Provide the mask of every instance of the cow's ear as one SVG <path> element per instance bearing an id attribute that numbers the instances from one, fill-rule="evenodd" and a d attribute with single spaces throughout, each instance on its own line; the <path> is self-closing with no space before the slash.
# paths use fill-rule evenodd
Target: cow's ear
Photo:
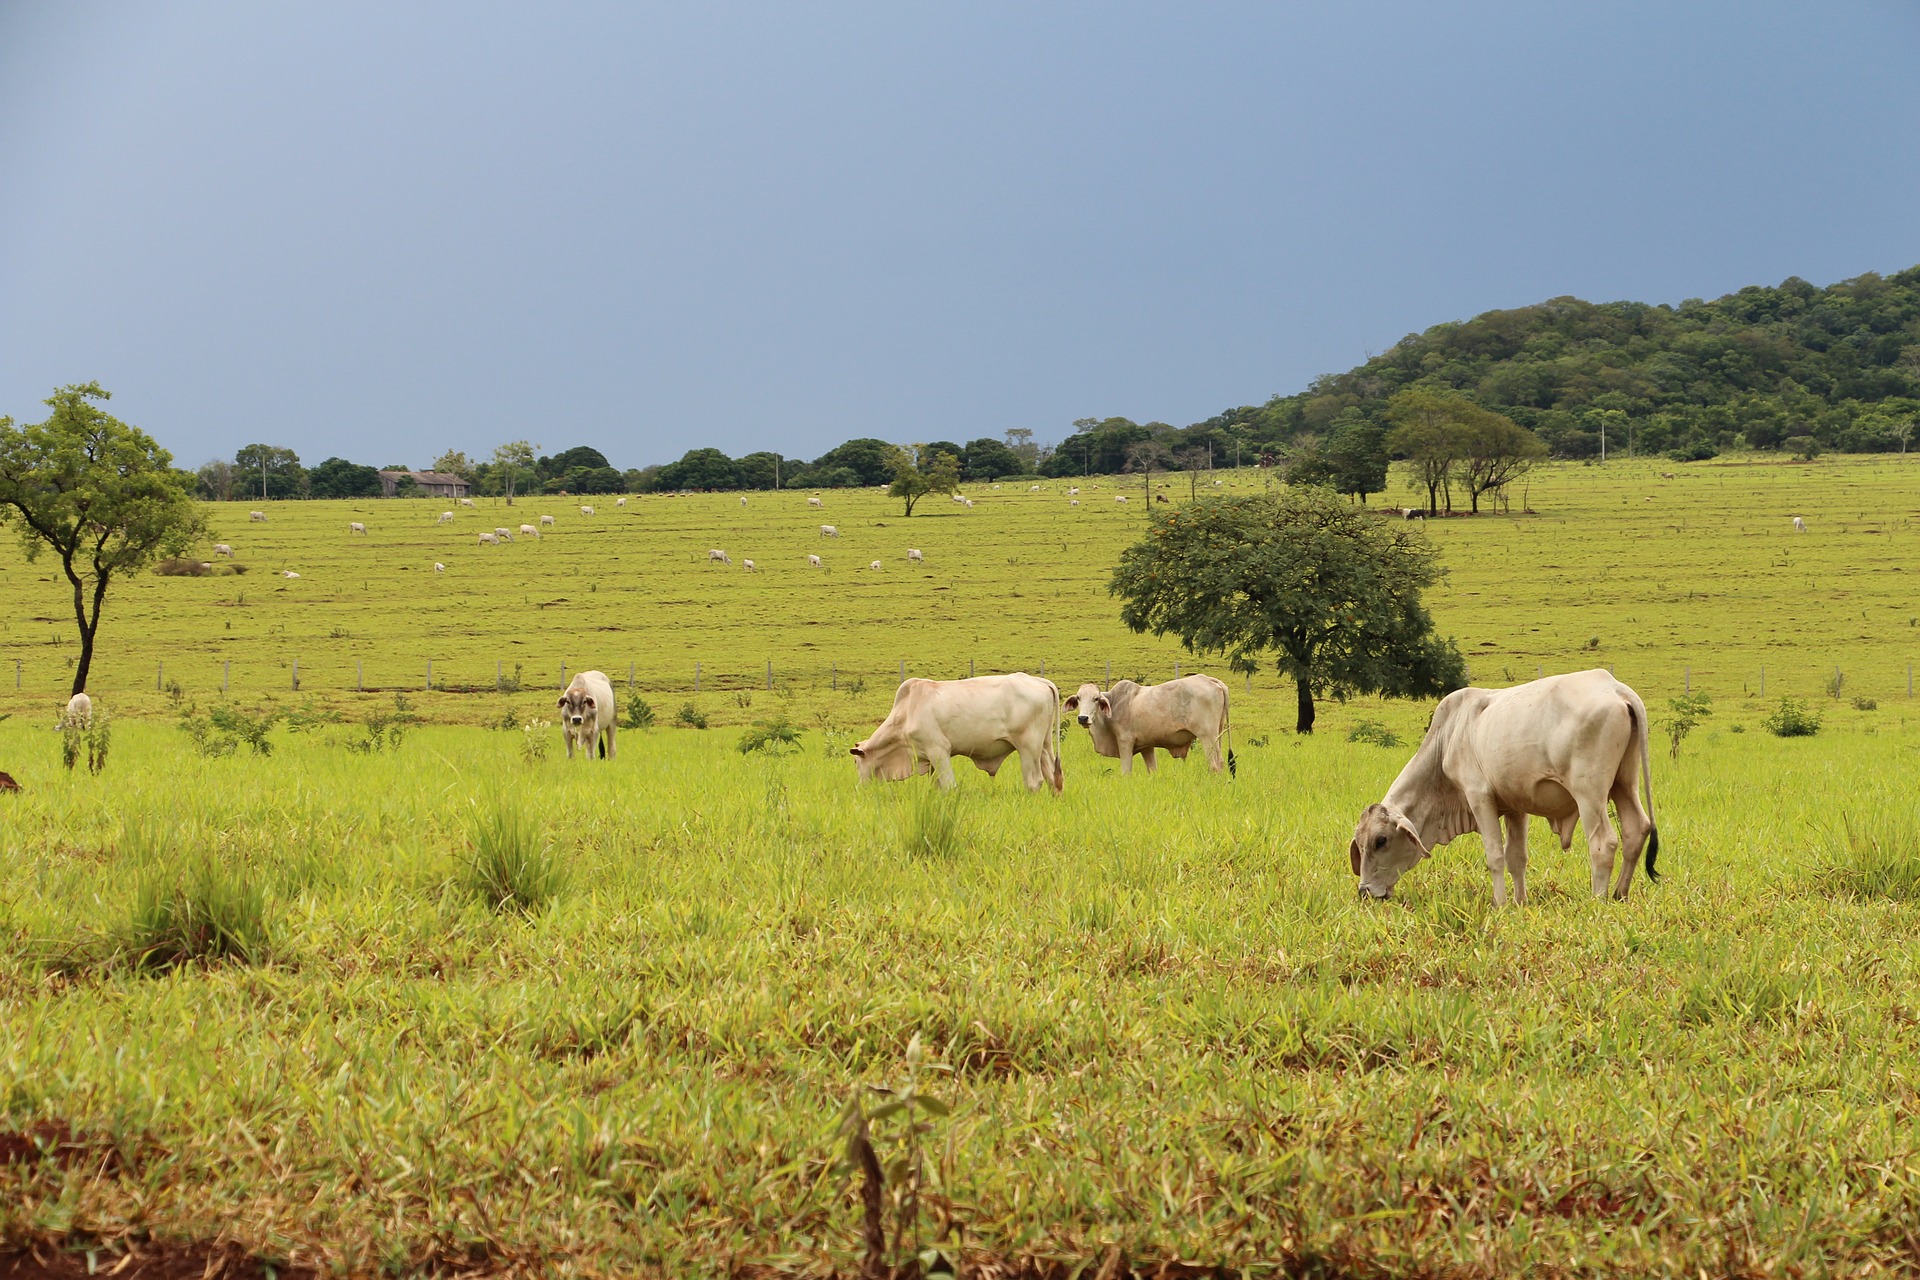
<path id="1" fill-rule="evenodd" d="M 1097 707 L 1104 714 L 1111 714 L 1112 706 L 1110 696 L 1103 694 L 1097 698 Z"/>
<path id="2" fill-rule="evenodd" d="M 1422 856 L 1428 856 L 1431 852 L 1422 841 L 1417 831 L 1405 817 L 1400 817 L 1397 822 L 1397 828 L 1407 836 L 1415 845 L 1419 849 Z"/>
<path id="3" fill-rule="evenodd" d="M 1079 702 L 1079 696 L 1077 694 L 1066 698 L 1062 706 L 1067 712 L 1072 712 L 1077 709 Z"/>
<path id="4" fill-rule="evenodd" d="M 557 707 L 563 710 L 567 707 L 567 699 L 563 695 L 557 702 Z"/>
<path id="5" fill-rule="evenodd" d="M 1362 857 L 1360 848 L 1356 839 L 1350 841 L 1350 861 L 1353 874 L 1357 876 L 1361 874 L 1361 861 Z"/>
<path id="6" fill-rule="evenodd" d="M 596 698 L 590 697 L 585 698 L 583 704 L 586 710 L 591 711 L 595 710 L 597 706 Z"/>
<path id="7" fill-rule="evenodd" d="M 850 754 L 856 757 L 864 758 L 866 754 L 865 748 L 861 746 L 855 746 L 850 748 Z"/>

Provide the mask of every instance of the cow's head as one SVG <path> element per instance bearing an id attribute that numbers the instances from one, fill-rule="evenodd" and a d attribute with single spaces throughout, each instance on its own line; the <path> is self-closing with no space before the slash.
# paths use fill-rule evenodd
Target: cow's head
<path id="1" fill-rule="evenodd" d="M 851 754 L 857 761 L 859 781 L 863 783 L 871 781 L 901 781 L 923 772 L 929 772 L 930 766 L 923 760 L 918 760 L 905 741 L 877 734 L 849 749 Z"/>
<path id="2" fill-rule="evenodd" d="M 1360 894 L 1375 899 L 1387 898 L 1400 877 L 1429 853 L 1418 832 L 1404 814 L 1384 804 L 1372 804 L 1365 809 L 1350 844 L 1350 860 L 1353 873 L 1359 878 Z"/>
<path id="3" fill-rule="evenodd" d="M 557 702 L 565 724 L 576 729 L 591 723 L 597 724 L 597 700 L 584 689 L 570 687 Z"/>
<path id="4" fill-rule="evenodd" d="M 1063 705 L 1067 712 L 1075 717 L 1081 726 L 1091 728 L 1096 717 L 1111 714 L 1111 703 L 1109 697 L 1100 691 L 1096 685 L 1087 682 L 1074 695 L 1066 699 Z"/>

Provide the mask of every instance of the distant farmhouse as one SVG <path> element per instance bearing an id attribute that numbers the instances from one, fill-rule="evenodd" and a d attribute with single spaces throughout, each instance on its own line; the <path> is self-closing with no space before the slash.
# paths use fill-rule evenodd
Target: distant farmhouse
<path id="1" fill-rule="evenodd" d="M 438 498 L 465 498 L 470 488 L 469 482 L 457 474 L 429 471 L 380 470 L 378 474 L 382 485 L 384 497 L 391 498 L 395 496 L 397 487 L 402 478 L 411 478 L 418 487 L 418 496 Z"/>

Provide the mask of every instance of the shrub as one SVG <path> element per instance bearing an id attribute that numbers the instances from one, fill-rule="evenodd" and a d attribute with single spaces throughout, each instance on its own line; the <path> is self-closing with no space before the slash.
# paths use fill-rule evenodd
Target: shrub
<path id="1" fill-rule="evenodd" d="M 1877 700 L 1871 697 L 1862 695 L 1857 695 L 1851 699 L 1851 704 L 1854 709 L 1862 711 L 1877 711 Z"/>
<path id="2" fill-rule="evenodd" d="M 629 695 L 620 727 L 631 730 L 648 729 L 656 724 L 656 713 L 649 703 L 637 696 Z"/>
<path id="3" fill-rule="evenodd" d="M 1382 723 L 1371 720 L 1361 720 L 1352 727 L 1347 736 L 1348 742 L 1361 742 L 1383 747 L 1397 747 L 1402 745 L 1402 739 Z"/>
<path id="4" fill-rule="evenodd" d="M 708 726 L 708 721 L 702 712 L 693 703 L 687 702 L 679 709 L 676 719 L 677 723 L 683 727 L 705 730 Z"/>
<path id="5" fill-rule="evenodd" d="M 521 748 L 523 760 L 529 764 L 535 764 L 545 761 L 550 743 L 547 734 L 553 723 L 536 717 L 525 722 L 521 727 L 522 735 Z"/>
<path id="6" fill-rule="evenodd" d="M 779 754 L 789 749 L 799 750 L 801 740 L 801 729 L 782 715 L 769 720 L 757 720 L 741 736 L 737 748 L 742 755 L 762 751 L 772 754 Z"/>
<path id="7" fill-rule="evenodd" d="M 1762 720 L 1762 724 L 1770 733 L 1780 737 L 1813 736 L 1818 733 L 1821 723 L 1821 716 L 1791 697 L 1783 697 L 1775 710 Z"/>
<path id="8" fill-rule="evenodd" d="M 530 916 L 538 913 L 559 893 L 564 883 L 564 868 L 535 821 L 523 811 L 502 802 L 469 825 L 470 854 L 461 884 L 469 896 L 497 912 L 511 911 Z"/>
<path id="9" fill-rule="evenodd" d="M 249 713 L 232 706 L 215 707 L 208 715 L 214 729 L 232 739 L 236 745 L 244 743 L 257 755 L 266 756 L 271 754 L 272 744 L 267 735 L 284 714 L 277 710 Z"/>
<path id="10" fill-rule="evenodd" d="M 1703 693 L 1696 695 L 1691 694 L 1669 699 L 1668 705 L 1672 713 L 1667 722 L 1670 739 L 1670 757 L 1676 760 L 1683 740 L 1698 724 L 1700 720 L 1711 717 L 1711 698 Z"/>

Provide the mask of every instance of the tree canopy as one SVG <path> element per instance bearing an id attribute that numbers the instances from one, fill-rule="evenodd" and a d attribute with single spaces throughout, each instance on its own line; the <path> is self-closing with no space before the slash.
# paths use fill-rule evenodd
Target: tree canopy
<path id="1" fill-rule="evenodd" d="M 959 487 L 960 461 L 952 450 L 957 446 L 916 444 L 908 447 L 894 446 L 889 466 L 892 479 L 888 494 L 904 499 L 904 515 L 910 518 L 918 501 L 929 494 L 951 494 Z"/>
<path id="2" fill-rule="evenodd" d="M 1284 489 L 1278 496 L 1206 497 L 1176 509 L 1153 509 L 1145 538 L 1124 550 L 1108 587 L 1122 601 L 1121 620 L 1134 631 L 1177 636 L 1191 653 L 1223 656 L 1232 670 L 1252 674 L 1267 659 L 1297 686 L 1296 732 L 1312 732 L 1316 696 L 1438 696 L 1465 684 L 1465 664 L 1453 641 L 1438 638 L 1421 596 L 1444 572 L 1423 531 L 1366 515 L 1322 487 Z"/>
<path id="3" fill-rule="evenodd" d="M 116 419 L 98 406 L 111 397 L 96 382 L 62 387 L 46 403 L 53 412 L 41 423 L 16 427 L 11 418 L 0 417 L 0 523 L 13 523 L 29 561 L 46 550 L 55 554 L 70 585 L 81 644 L 71 692 L 85 691 L 106 593 L 112 579 L 138 572 L 163 553 L 179 554 L 206 532 L 203 510 L 192 496 L 192 478 L 173 469 L 171 455 L 143 432 Z"/>

